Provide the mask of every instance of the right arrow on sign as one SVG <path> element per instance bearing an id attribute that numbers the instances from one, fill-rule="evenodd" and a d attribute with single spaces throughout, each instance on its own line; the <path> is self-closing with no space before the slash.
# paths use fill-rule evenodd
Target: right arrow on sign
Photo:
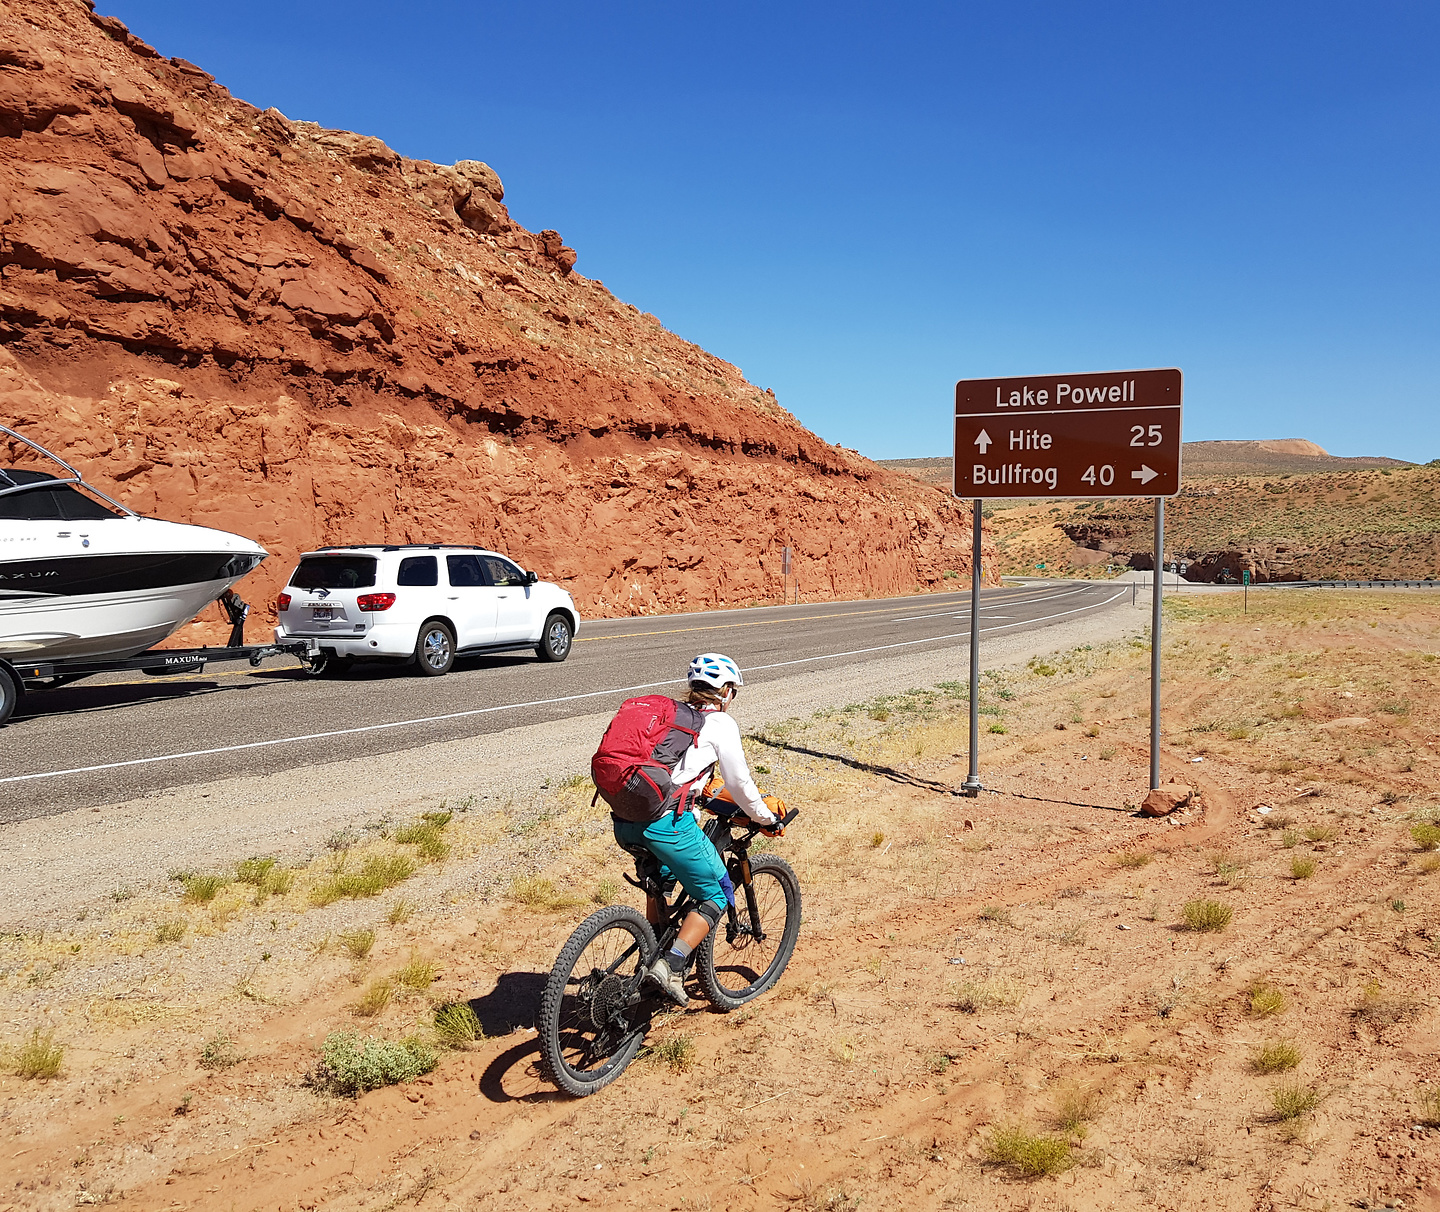
<path id="1" fill-rule="evenodd" d="M 982 428 L 981 432 L 974 441 L 974 444 L 979 447 L 979 451 L 982 455 L 986 454 L 988 447 L 992 441 L 987 431 Z"/>
<path id="2" fill-rule="evenodd" d="M 1131 477 L 1140 480 L 1141 484 L 1146 484 L 1160 474 L 1146 465 L 1142 464 L 1142 469 L 1131 472 Z"/>

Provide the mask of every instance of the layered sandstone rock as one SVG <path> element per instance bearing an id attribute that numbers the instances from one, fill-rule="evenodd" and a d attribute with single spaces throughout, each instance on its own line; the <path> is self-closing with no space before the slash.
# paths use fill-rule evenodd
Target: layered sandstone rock
<path id="1" fill-rule="evenodd" d="M 732 366 L 677 337 L 575 270 L 578 256 L 554 230 L 531 234 L 510 220 L 499 174 L 475 159 L 448 166 L 407 159 L 372 137 L 327 129 L 239 101 L 194 64 L 162 57 L 113 18 L 96 15 L 79 0 L 8 0 L 0 9 L 0 293 L 0 417 L 84 466 L 100 486 L 139 511 L 224 527 L 258 538 L 276 555 L 241 588 L 255 602 L 270 599 L 299 551 L 328 542 L 458 541 L 491 544 L 568 587 L 591 615 L 770 601 L 780 594 L 780 548 L 795 547 L 802 592 L 819 597 L 893 593 L 940 585 L 944 571 L 968 569 L 966 516 L 945 495 L 817 438 Z"/>

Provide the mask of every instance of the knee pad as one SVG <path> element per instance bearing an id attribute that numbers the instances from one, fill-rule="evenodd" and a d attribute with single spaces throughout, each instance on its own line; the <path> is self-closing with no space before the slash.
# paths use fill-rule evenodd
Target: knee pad
<path id="1" fill-rule="evenodd" d="M 706 900 L 698 905 L 696 910 L 706 921 L 710 929 L 714 928 L 720 919 L 724 911 L 722 907 L 718 905 L 712 900 Z"/>
<path id="2" fill-rule="evenodd" d="M 734 905 L 735 901 L 733 882 L 727 871 L 721 878 L 720 883 L 726 898 L 727 905 Z"/>

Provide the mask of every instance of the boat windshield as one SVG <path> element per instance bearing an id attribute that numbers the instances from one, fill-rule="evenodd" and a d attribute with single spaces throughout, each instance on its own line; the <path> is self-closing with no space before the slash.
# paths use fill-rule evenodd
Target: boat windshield
<path id="1" fill-rule="evenodd" d="M 303 557 L 290 579 L 290 587 L 307 590 L 325 589 L 336 590 L 367 588 L 375 585 L 377 559 L 371 555 L 320 555 Z"/>
<path id="2" fill-rule="evenodd" d="M 24 490 L 3 493 L 0 497 L 0 520 L 19 520 L 87 521 L 118 517 L 122 515 L 80 492 L 71 484 L 57 482 L 57 478 L 46 473 L 16 468 L 0 468 L 0 491 L 18 486 Z"/>

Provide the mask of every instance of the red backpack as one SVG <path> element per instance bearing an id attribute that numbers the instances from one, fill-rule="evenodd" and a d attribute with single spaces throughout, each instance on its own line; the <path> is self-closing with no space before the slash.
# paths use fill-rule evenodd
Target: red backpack
<path id="1" fill-rule="evenodd" d="M 689 746 L 698 743 L 698 733 L 703 723 L 703 714 L 692 706 L 659 694 L 629 699 L 623 702 L 607 729 L 590 764 L 597 791 L 620 820 L 648 823 L 659 819 L 669 809 L 677 815 L 686 808 L 687 793 L 698 779 L 677 787 L 670 777 Z"/>

